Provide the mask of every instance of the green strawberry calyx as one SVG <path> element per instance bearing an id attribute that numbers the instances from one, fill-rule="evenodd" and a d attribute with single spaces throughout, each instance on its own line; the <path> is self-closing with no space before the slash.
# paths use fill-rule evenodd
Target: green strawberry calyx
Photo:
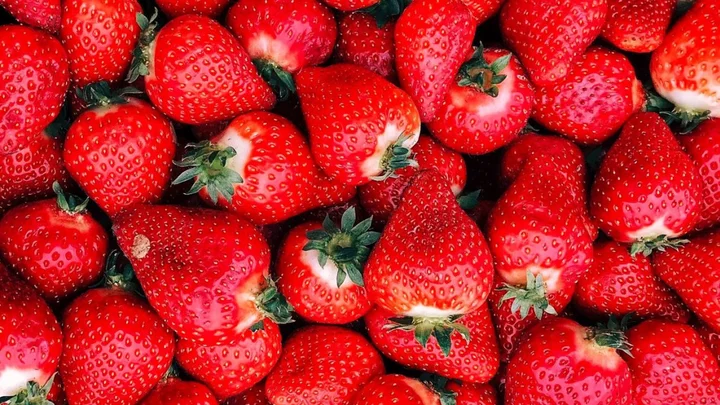
<path id="1" fill-rule="evenodd" d="M 57 197 L 57 204 L 60 209 L 66 213 L 72 215 L 84 212 L 89 202 L 89 198 L 81 199 L 73 194 L 65 193 L 58 181 L 54 181 L 52 188 Z"/>
<path id="2" fill-rule="evenodd" d="M 389 147 L 387 149 L 381 160 L 381 174 L 378 176 L 371 177 L 371 180 L 378 181 L 383 181 L 389 178 L 397 178 L 398 176 L 395 172 L 396 170 L 407 167 L 418 167 L 418 163 L 412 158 L 412 152 L 410 148 L 403 146 L 406 141 L 412 137 L 413 135 L 403 134 Z"/>
<path id="3" fill-rule="evenodd" d="M 133 87 L 125 87 L 117 90 L 113 90 L 108 82 L 104 81 L 90 84 L 76 90 L 77 96 L 86 103 L 88 108 L 97 107 L 103 107 L 111 105 L 128 103 L 127 95 L 138 95 L 143 94 L 143 92 Z"/>
<path id="4" fill-rule="evenodd" d="M 284 101 L 288 99 L 290 95 L 296 93 L 296 86 L 292 74 L 271 60 L 263 59 L 253 59 L 253 63 L 261 76 L 268 84 L 272 89 L 279 101 Z"/>
<path id="5" fill-rule="evenodd" d="M 478 190 L 457 196 L 456 199 L 461 208 L 466 211 L 469 211 L 477 207 L 479 203 L 479 198 L 482 190 L 478 189 Z"/>
<path id="6" fill-rule="evenodd" d="M 457 405 L 457 393 L 451 391 L 446 388 L 447 383 L 450 382 L 448 378 L 428 373 L 423 373 L 420 377 L 420 381 L 424 383 L 429 388 L 439 397 L 441 405 Z"/>
<path id="7" fill-rule="evenodd" d="M 271 320 L 277 324 L 286 324 L 294 322 L 292 318 L 293 307 L 279 291 L 274 281 L 269 276 L 266 280 L 266 287 L 256 296 L 255 303 L 256 307 L 263 316 Z M 259 330 L 263 329 L 263 319 L 250 326 L 253 332 Z"/>
<path id="8" fill-rule="evenodd" d="M 194 179 L 194 183 L 185 194 L 189 195 L 197 193 L 204 187 L 213 203 L 217 204 L 220 195 L 228 202 L 232 202 L 236 184 L 241 184 L 245 181 L 237 172 L 227 166 L 230 159 L 237 155 L 234 148 L 221 146 L 208 141 L 203 141 L 198 143 L 192 143 L 185 146 L 188 151 L 181 161 L 174 163 L 180 167 L 188 167 L 189 169 L 181 173 L 171 184 L 175 185 Z"/>
<path id="9" fill-rule="evenodd" d="M 151 57 L 150 53 L 151 45 L 157 35 L 158 21 L 157 23 L 158 11 L 156 8 L 153 14 L 149 20 L 143 13 L 137 13 L 136 17 L 136 21 L 141 30 L 137 46 L 133 52 L 133 58 L 131 64 L 126 80 L 129 84 L 135 82 L 138 78 L 149 74 L 149 66 L 151 62 Z"/>
<path id="10" fill-rule="evenodd" d="M 549 302 L 546 292 L 546 288 L 542 274 L 534 275 L 528 270 L 526 275 L 527 279 L 525 287 L 514 286 L 506 284 L 498 289 L 506 292 L 504 296 L 499 300 L 498 307 L 507 301 L 511 301 L 511 313 L 519 312 L 520 316 L 524 320 L 532 309 L 537 319 L 541 319 L 545 313 L 553 315 L 557 315 L 557 311 Z"/>
<path id="11" fill-rule="evenodd" d="M 646 100 L 644 108 L 645 111 L 658 113 L 672 129 L 680 134 L 686 134 L 693 131 L 704 121 L 710 118 L 710 111 L 699 111 L 687 110 L 676 106 L 668 100 L 659 95 L 649 84 L 645 89 Z"/>
<path id="12" fill-rule="evenodd" d="M 590 340 L 600 347 L 608 347 L 623 352 L 632 357 L 631 351 L 632 346 L 627 339 L 625 332 L 628 328 L 628 325 L 631 315 L 626 315 L 619 323 L 615 318 L 611 316 L 607 324 L 599 324 L 595 327 L 587 328 L 587 333 L 586 340 Z"/>
<path id="13" fill-rule="evenodd" d="M 371 15 L 376 21 L 378 28 L 382 28 L 389 22 L 399 17 L 412 0 L 380 0 L 378 3 L 358 11 Z"/>
<path id="14" fill-rule="evenodd" d="M 666 235 L 659 235 L 661 236 L 644 238 L 637 241 L 632 244 L 629 251 L 632 257 L 633 257 L 640 253 L 647 257 L 651 255 L 655 251 L 665 252 L 667 248 L 678 249 L 690 241 L 686 239 L 671 239 Z"/>
<path id="15" fill-rule="evenodd" d="M 480 43 L 474 53 L 471 59 L 466 62 L 462 65 L 458 74 L 458 85 L 466 87 L 473 87 L 492 97 L 497 97 L 499 92 L 498 85 L 506 79 L 507 75 L 501 74 L 508 66 L 512 56 L 510 53 L 498 58 L 490 64 L 486 60 L 484 56 L 484 49 L 482 43 Z"/>
<path id="16" fill-rule="evenodd" d="M 459 333 L 468 343 L 471 338 L 469 329 L 464 325 L 457 322 L 463 315 L 453 315 L 445 318 L 415 317 L 402 317 L 390 318 L 390 323 L 384 327 L 389 330 L 398 330 L 413 331 L 415 339 L 419 343 L 425 348 L 431 336 L 434 337 L 444 356 L 448 357 L 452 348 L 451 336 L 455 332 Z"/>
<path id="17" fill-rule="evenodd" d="M 128 259 L 123 255 L 121 251 L 116 249 L 109 253 L 106 260 L 105 270 L 102 279 L 90 288 L 117 288 L 134 293 L 144 299 L 145 295 L 135 275 L 135 273 Z"/>
<path id="18" fill-rule="evenodd" d="M 29 381 L 24 389 L 13 396 L 4 396 L 0 397 L 0 403 L 8 405 L 54 405 L 53 401 L 48 401 L 47 396 L 53 384 L 56 374 L 53 374 L 43 386 L 34 381 Z"/>

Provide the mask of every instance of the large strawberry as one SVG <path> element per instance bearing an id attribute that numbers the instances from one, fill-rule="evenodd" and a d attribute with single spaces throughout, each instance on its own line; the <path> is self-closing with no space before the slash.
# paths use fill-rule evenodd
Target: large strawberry
<path id="1" fill-rule="evenodd" d="M 0 0 L 0 5 L 9 13 L 20 22 L 35 27 L 40 28 L 50 33 L 55 34 L 60 30 L 61 20 L 61 0 Z"/>
<path id="2" fill-rule="evenodd" d="M 411 148 L 417 141 L 420 131 L 420 121 L 417 109 L 410 96 L 375 73 L 354 65 L 346 64 L 337 64 L 324 68 L 314 67 L 306 68 L 296 76 L 298 94 L 300 98 L 302 109 L 310 134 L 311 149 L 315 160 L 326 173 L 337 180 L 353 185 L 362 185 L 374 180 L 382 180 L 393 175 L 395 170 L 415 164 L 411 157 Z"/>
<path id="3" fill-rule="evenodd" d="M 720 224 L 720 118 L 713 118 L 702 123 L 690 133 L 678 139 L 697 167 L 702 181 L 702 197 L 700 219 L 696 225 L 696 229 L 705 229 Z"/>
<path id="4" fill-rule="evenodd" d="M 337 46 L 335 56 L 338 61 L 358 65 L 374 72 L 389 80 L 395 77 L 395 53 L 394 34 L 395 22 L 389 22 L 380 27 L 372 16 L 366 13 L 350 13 L 341 15 L 339 21 Z"/>
<path id="5" fill-rule="evenodd" d="M 634 69 L 629 60 L 621 53 L 594 46 L 580 57 L 574 66 L 570 67 L 565 77 L 550 84 L 537 86 L 533 118 L 544 127 L 582 144 L 599 144 L 619 130 L 629 117 L 642 107 L 645 99 L 642 85 L 636 77 Z"/>
<path id="6" fill-rule="evenodd" d="M 175 18 L 187 14 L 201 15 L 213 18 L 217 18 L 225 9 L 232 0 L 155 0 L 155 4 L 159 7 L 162 12 L 171 18 Z"/>
<path id="7" fill-rule="evenodd" d="M 450 88 L 460 67 L 466 59 L 471 49 L 475 31 L 475 20 L 467 7 L 459 0 L 416 0 L 411 3 L 398 20 L 395 27 L 396 69 L 401 86 L 409 93 L 419 110 L 422 122 L 429 122 L 434 119 Z"/>
<path id="8" fill-rule="evenodd" d="M 480 154 L 488 153 L 505 145 L 512 141 L 526 125 L 531 113 L 534 99 L 533 89 L 519 61 L 508 51 L 496 48 L 484 49 L 481 44 L 472 57 L 462 65 L 455 82 L 451 85 L 442 105 L 433 120 L 427 123 L 431 133 L 448 147 L 463 153 Z"/>
<path id="9" fill-rule="evenodd" d="M 543 86 L 557 81 L 566 76 L 587 48 L 600 35 L 608 10 L 608 0 L 508 0 L 505 4 L 500 16 L 501 29 L 504 39 L 516 53 L 535 84 Z"/>
<path id="10" fill-rule="evenodd" d="M 267 398 L 265 394 L 265 386 L 264 382 L 261 382 L 244 392 L 243 394 L 230 398 L 224 402 L 224 405 L 271 405 Z"/>
<path id="11" fill-rule="evenodd" d="M 330 405 L 348 404 L 362 386 L 376 376 L 384 373 L 384 367 L 381 356 L 376 350 L 362 335 L 344 328 L 332 326 L 310 326 L 293 333 L 286 342 L 280 360 L 266 380 L 266 393 L 271 404 L 300 405 L 311 403 Z"/>
<path id="12" fill-rule="evenodd" d="M 200 383 L 192 381 L 185 381 L 175 378 L 170 378 L 159 383 L 138 405 L 219 405 L 217 401 L 210 390 L 204 385 Z"/>
<path id="13" fill-rule="evenodd" d="M 663 41 L 677 2 L 676 0 L 608 0 L 608 13 L 602 33 L 602 37 L 617 47 L 626 51 L 642 53 L 651 52 L 660 46 Z"/>

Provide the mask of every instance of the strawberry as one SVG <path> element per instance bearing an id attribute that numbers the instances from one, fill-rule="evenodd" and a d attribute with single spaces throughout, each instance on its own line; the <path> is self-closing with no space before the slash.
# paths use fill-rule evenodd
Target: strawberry
<path id="1" fill-rule="evenodd" d="M 469 9 L 475 19 L 477 25 L 481 24 L 499 11 L 505 0 L 461 0 Z"/>
<path id="2" fill-rule="evenodd" d="M 671 18 L 677 2 L 676 0 L 608 0 L 608 13 L 602 33 L 602 37 L 615 46 L 625 51 L 642 53 L 651 52 L 658 48 L 663 41 L 667 29 L 670 24 Z"/>
<path id="3" fill-rule="evenodd" d="M 335 58 L 338 62 L 351 63 L 363 67 L 376 73 L 389 80 L 395 79 L 395 67 L 394 22 L 388 22 L 380 27 L 372 16 L 366 13 L 350 13 L 341 15 L 338 24 L 338 37 Z"/>
<path id="4" fill-rule="evenodd" d="M 60 30 L 61 20 L 61 0 L 0 0 L 0 5 L 9 13 L 21 23 L 42 29 L 52 34 L 56 34 Z"/>
<path id="5" fill-rule="evenodd" d="M 230 0 L 155 0 L 155 3 L 160 10 L 171 19 L 187 14 L 201 15 L 213 18 L 216 18 L 220 16 L 230 2 Z"/>
<path id="6" fill-rule="evenodd" d="M 255 331 L 247 330 L 233 335 L 231 339 L 225 344 L 207 344 L 183 339 L 179 339 L 176 358 L 181 367 L 194 377 L 208 385 L 219 399 L 225 399 L 243 392 L 259 382 L 268 374 L 278 361 L 282 352 L 280 330 L 276 324 L 265 318 L 260 329 Z"/>
<path id="7" fill-rule="evenodd" d="M 507 0 L 500 15 L 501 32 L 505 41 L 516 53 L 534 83 L 540 86 L 548 85 L 561 79 L 567 75 L 588 47 L 600 35 L 608 10 L 608 0 L 539 0 Z"/>
<path id="8" fill-rule="evenodd" d="M 631 348 L 621 330 L 613 329 L 617 326 L 611 321 L 608 328 L 586 328 L 572 320 L 558 317 L 552 317 L 546 319 L 531 329 L 523 340 L 508 366 L 505 390 L 505 405 L 591 403 L 597 405 L 628 405 L 632 403 L 632 383 L 628 365 L 617 351 L 628 352 Z"/>
<path id="9" fill-rule="evenodd" d="M 97 105 L 82 113 L 73 123 L 68 132 L 64 146 L 63 157 L 66 166 L 71 175 L 84 191 L 107 213 L 112 216 L 134 205 L 159 201 L 170 180 L 170 173 L 175 152 L 175 136 L 170 122 L 161 114 L 145 102 L 138 99 L 111 95 L 107 82 L 103 82 L 84 88 L 85 98 Z"/>
<path id="10" fill-rule="evenodd" d="M 0 220 L 0 252 L 4 260 L 17 272 L 30 282 L 48 301 L 57 302 L 87 287 L 99 278 L 103 270 L 108 241 L 108 237 L 104 229 L 85 209 L 89 199 L 83 201 L 72 195 L 65 195 L 59 184 L 55 183 L 53 188 L 57 194 L 57 198 L 28 203 L 11 209 Z"/>
<path id="11" fill-rule="evenodd" d="M 208 141 L 189 145 L 189 152 L 178 165 L 189 168 L 175 179 L 175 185 L 194 178 L 195 182 L 187 194 L 198 192 L 204 200 L 242 215 L 257 224 L 268 224 L 277 223 L 312 209 L 341 203 L 353 197 L 356 188 L 330 179 L 318 169 L 312 158 L 310 150 L 302 134 L 286 119 L 276 114 L 265 112 L 252 112 L 236 117 L 225 130 Z"/>
<path id="12" fill-rule="evenodd" d="M 0 47 L 5 50 L 0 57 L 0 113 L 0 155 L 14 153 L 28 146 L 59 114 L 70 80 L 67 54 L 60 42 L 49 34 L 39 30 L 17 25 L 5 25 L 0 28 Z"/>
<path id="13" fill-rule="evenodd" d="M 161 317 L 181 338 L 195 340 L 202 343 L 224 343 L 233 335 L 251 327 L 266 317 L 283 324 L 291 320 L 288 307 L 268 278 L 270 257 L 268 246 L 258 231 L 247 221 L 230 213 L 205 209 L 170 206 L 136 206 L 117 216 L 112 227 L 119 246 L 126 253 L 151 304 Z"/>
<path id="14" fill-rule="evenodd" d="M 439 395 L 429 386 L 417 380 L 405 376 L 394 374 L 389 374 L 376 377 L 366 384 L 351 403 L 353 405 L 442 405 Z"/>
<path id="15" fill-rule="evenodd" d="M 490 385 L 451 381 L 446 384 L 446 389 L 455 394 L 456 405 L 497 405 L 497 395 L 494 388 Z"/>
<path id="16" fill-rule="evenodd" d="M 432 122 L 443 103 L 459 69 L 470 53 L 475 32 L 475 21 L 467 7 L 459 0 L 415 0 L 407 8 L 398 20 L 395 27 L 396 67 L 400 84 L 408 93 L 418 107 L 422 122 Z"/>
<path id="17" fill-rule="evenodd" d="M 215 21 L 207 17 L 195 15 L 184 15 L 172 20 L 155 35 L 153 31 L 157 23 L 141 16 L 144 32 L 139 45 L 135 52 L 135 59 L 128 75 L 128 81 L 132 82 L 144 74 L 145 89 L 149 98 L 158 109 L 171 118 L 185 124 L 201 124 L 231 119 L 246 111 L 271 109 L 275 103 L 275 98 L 270 87 L 264 82 L 252 64 L 249 56 L 229 31 Z"/>
<path id="18" fill-rule="evenodd" d="M 267 399 L 265 393 L 265 386 L 264 382 L 261 382 L 251 388 L 240 395 L 231 398 L 225 401 L 223 405 L 271 405 Z"/>
<path id="19" fill-rule="evenodd" d="M 642 318 L 651 318 L 662 317 L 678 322 L 687 322 L 690 314 L 678 298 L 653 272 L 650 261 L 643 255 L 630 255 L 627 247 L 613 241 L 605 241 L 595 245 L 592 267 L 579 280 L 574 298 L 576 305 L 584 311 L 592 315 L 609 315 L 621 318 L 630 314 Z"/>
<path id="20" fill-rule="evenodd" d="M 701 124 L 690 133 L 678 139 L 697 167 L 702 181 L 702 197 L 700 219 L 696 225 L 696 229 L 705 229 L 720 224 L 720 119 L 709 119 Z"/>
<path id="21" fill-rule="evenodd" d="M 170 378 L 165 381 L 160 382 L 138 405 L 219 405 L 217 401 L 210 390 L 203 384 L 192 381 L 184 381 L 174 378 Z"/>
<path id="22" fill-rule="evenodd" d="M 482 43 L 472 56 L 461 67 L 456 80 L 451 86 L 434 119 L 427 124 L 431 133 L 447 146 L 459 152 L 475 154 L 485 154 L 506 145 L 515 138 L 526 125 L 532 110 L 534 95 L 532 86 L 517 58 L 507 51 L 495 48 L 483 49 Z"/>
<path id="23" fill-rule="evenodd" d="M 376 219 L 385 223 L 399 204 L 403 193 L 409 184 L 412 177 L 420 170 L 427 170 L 434 169 L 440 172 L 450 185 L 453 194 L 458 195 L 465 186 L 467 175 L 466 165 L 462 155 L 445 147 L 430 136 L 421 135 L 413 149 L 414 155 L 413 159 L 417 162 L 417 167 L 407 167 L 399 169 L 395 172 L 397 177 L 391 177 L 382 181 L 372 182 L 359 187 L 359 199 L 364 209 Z"/>
<path id="24" fill-rule="evenodd" d="M 699 219 L 701 198 L 701 185 L 697 170 L 660 116 L 654 113 L 638 113 L 627 122 L 618 140 L 614 143 L 603 161 L 592 188 L 590 212 L 601 229 L 617 242 L 633 243 L 631 250 L 632 255 L 641 252 L 647 255 L 654 249 L 679 244 L 667 239 L 680 236 L 692 229 Z"/>
<path id="25" fill-rule="evenodd" d="M 266 393 L 270 403 L 289 405 L 312 404 L 347 404 L 363 386 L 374 377 L 385 372 L 381 356 L 376 350 L 362 335 L 344 328 L 332 326 L 309 326 L 296 332 L 287 339 L 280 360 L 266 380 Z"/>
<path id="26" fill-rule="evenodd" d="M 71 76 L 76 86 L 83 87 L 96 82 L 105 81 L 113 83 L 121 81 L 130 66 L 135 45 L 142 31 L 136 22 L 137 15 L 143 11 L 137 0 L 63 0 L 62 22 L 60 32 L 60 37 L 69 54 Z"/>
<path id="27" fill-rule="evenodd" d="M 302 109 L 310 134 L 311 150 L 316 161 L 327 174 L 339 181 L 352 185 L 362 185 L 374 180 L 379 181 L 393 176 L 395 170 L 416 164 L 410 157 L 412 148 L 417 141 L 420 131 L 420 121 L 417 109 L 408 95 L 375 73 L 354 65 L 338 64 L 323 68 L 315 67 L 306 68 L 295 77 Z"/>
<path id="28" fill-rule="evenodd" d="M 710 349 L 716 359 L 720 362 L 720 334 L 714 331 L 704 323 L 700 323 L 694 326 L 694 328 L 700 336 L 704 343 L 706 347 Z"/>
<path id="29" fill-rule="evenodd" d="M 374 308 L 364 317 L 368 332 L 374 344 L 385 356 L 407 367 L 435 373 L 441 376 L 470 382 L 485 383 L 491 380 L 499 367 L 498 347 L 488 306 L 484 304 L 479 310 L 459 317 L 451 317 L 452 325 L 459 333 L 454 333 L 442 323 L 431 325 L 426 329 L 419 327 L 412 329 L 412 318 L 397 318 L 391 313 L 379 307 Z"/>
<path id="30" fill-rule="evenodd" d="M 240 43 L 247 52 L 260 73 L 273 89 L 279 100 L 286 100 L 290 93 L 295 93 L 295 84 L 292 76 L 305 67 L 323 64 L 332 54 L 337 35 L 337 28 L 334 16 L 330 9 L 317 0 L 240 0 L 228 11 L 226 23 L 230 30 L 237 36 Z"/>
<path id="31" fill-rule="evenodd" d="M 703 343 L 699 335 L 689 326 L 664 320 L 648 320 L 634 327 L 627 332 L 627 339 L 632 348 L 631 355 L 623 356 L 629 367 L 632 375 L 634 403 L 638 405 L 646 405 L 715 404 L 720 403 L 720 369 L 712 353 Z"/>
<path id="32" fill-rule="evenodd" d="M 324 0 L 328 5 L 338 10 L 347 12 L 349 11 L 353 11 L 372 6 L 382 1 L 388 1 L 386 0 Z"/>
<path id="33" fill-rule="evenodd" d="M 629 60 L 620 53 L 597 47 L 593 47 L 577 59 L 576 64 L 569 69 L 565 77 L 550 84 L 537 86 L 533 118 L 543 126 L 582 144 L 597 144 L 603 142 L 620 129 L 630 116 L 642 108 L 645 99 L 643 86 L 636 77 L 634 69 Z"/>

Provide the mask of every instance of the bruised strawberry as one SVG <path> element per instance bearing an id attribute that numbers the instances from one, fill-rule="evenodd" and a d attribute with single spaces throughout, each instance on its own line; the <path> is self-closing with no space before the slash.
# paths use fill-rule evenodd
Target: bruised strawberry
<path id="1" fill-rule="evenodd" d="M 608 0 L 608 15 L 602 33 L 603 38 L 617 47 L 625 51 L 642 53 L 651 52 L 658 48 L 663 41 L 667 29 L 670 24 L 671 18 L 677 2 L 676 0 Z"/>
<path id="2" fill-rule="evenodd" d="M 395 78 L 395 53 L 394 34 L 395 22 L 389 22 L 380 27 L 372 16 L 366 13 L 350 13 L 341 15 L 339 22 L 336 58 L 339 62 L 350 63 L 363 67 L 376 73 L 389 80 Z"/>
<path id="3" fill-rule="evenodd" d="M 217 18 L 225 9 L 232 0 L 155 0 L 155 3 L 163 13 L 172 19 L 187 14 L 201 15 L 213 18 Z"/>
<path id="4" fill-rule="evenodd" d="M 20 22 L 34 27 L 42 29 L 52 34 L 56 34 L 60 30 L 61 20 L 61 0 L 0 0 L 0 5 L 9 13 Z"/>
<path id="5" fill-rule="evenodd" d="M 217 401 L 210 390 L 204 385 L 200 383 L 192 381 L 185 381 L 175 378 L 170 378 L 159 383 L 148 396 L 145 397 L 138 405 L 218 405 Z"/>
<path id="6" fill-rule="evenodd" d="M 720 223 L 720 119 L 713 118 L 702 123 L 690 133 L 679 138 L 680 142 L 697 167 L 702 181 L 702 197 L 700 217 L 695 229 L 703 229 L 710 228 Z"/>

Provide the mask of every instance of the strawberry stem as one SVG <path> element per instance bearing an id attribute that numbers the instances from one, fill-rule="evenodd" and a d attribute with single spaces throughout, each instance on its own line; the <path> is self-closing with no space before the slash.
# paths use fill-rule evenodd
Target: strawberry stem
<path id="1" fill-rule="evenodd" d="M 286 324 L 294 322 L 292 318 L 293 307 L 278 290 L 275 283 L 271 278 L 266 278 L 267 286 L 256 298 L 255 303 L 258 310 L 267 318 L 278 324 Z M 262 329 L 262 320 L 250 327 L 254 331 Z"/>
<path id="2" fill-rule="evenodd" d="M 292 74 L 285 70 L 277 64 L 272 61 L 263 59 L 256 59 L 252 61 L 263 79 L 269 84 L 279 101 L 284 101 L 288 99 L 290 95 L 296 93 L 296 86 Z"/>
<path id="3" fill-rule="evenodd" d="M 632 357 L 631 351 L 632 346 L 628 341 L 624 332 L 629 328 L 627 326 L 630 319 L 629 315 L 623 318 L 619 324 L 615 318 L 611 316 L 607 324 L 599 324 L 593 328 L 588 328 L 588 333 L 585 339 L 594 341 L 597 346 L 614 348 L 627 354 Z"/>
<path id="4" fill-rule="evenodd" d="M 387 149 L 380 163 L 382 171 L 379 176 L 370 177 L 373 181 L 383 181 L 389 178 L 397 178 L 396 170 L 406 167 L 418 167 L 418 163 L 411 157 L 412 153 L 411 149 L 402 145 L 412 136 L 405 134 L 403 134 Z"/>
<path id="5" fill-rule="evenodd" d="M 86 103 L 88 107 L 105 106 L 116 104 L 124 104 L 128 103 L 127 95 L 139 94 L 143 94 L 143 92 L 133 87 L 127 87 L 117 90 L 112 90 L 108 82 L 102 80 L 101 82 L 93 83 L 81 88 L 77 89 L 76 93 L 78 97 Z"/>
<path id="6" fill-rule="evenodd" d="M 425 348 L 431 336 L 435 337 L 437 343 L 445 357 L 449 356 L 452 347 L 451 336 L 455 331 L 461 334 L 464 339 L 469 342 L 471 338 L 469 330 L 466 326 L 455 322 L 464 315 L 453 315 L 446 318 L 414 317 L 399 317 L 390 319 L 391 323 L 385 326 L 389 330 L 398 330 L 413 331 L 415 339 L 419 343 Z"/>
<path id="7" fill-rule="evenodd" d="M 658 94 L 651 86 L 646 86 L 645 90 L 646 102 L 644 108 L 645 111 L 659 113 L 668 125 L 676 132 L 682 134 L 686 134 L 693 131 L 701 123 L 709 118 L 710 111 L 695 111 L 685 110 L 676 106 L 672 103 Z"/>
<path id="8" fill-rule="evenodd" d="M 235 184 L 241 184 L 245 181 L 239 174 L 227 166 L 228 162 L 236 155 L 236 151 L 231 147 L 223 147 L 208 141 L 186 145 L 188 151 L 181 161 L 174 163 L 180 167 L 189 167 L 189 169 L 181 173 L 171 184 L 175 185 L 194 179 L 194 183 L 185 194 L 189 195 L 194 194 L 205 188 L 212 202 L 216 205 L 220 196 L 231 203 L 234 193 Z"/>
<path id="9" fill-rule="evenodd" d="M 406 7 L 410 4 L 412 0 L 380 0 L 379 2 L 371 6 L 359 11 L 369 14 L 375 18 L 378 28 L 382 28 L 390 21 L 400 16 Z"/>
<path id="10" fill-rule="evenodd" d="M 99 288 L 103 287 L 116 288 L 132 292 L 144 299 L 145 295 L 135 276 L 134 270 L 125 256 L 118 250 L 114 250 L 107 256 L 105 269 L 102 280 L 97 284 L 92 286 L 92 288 Z"/>
<path id="11" fill-rule="evenodd" d="M 133 59 L 125 81 L 132 83 L 137 80 L 140 76 L 145 76 L 149 74 L 149 66 L 151 57 L 150 52 L 150 46 L 154 40 L 157 34 L 157 24 L 158 11 L 156 7 L 153 14 L 149 20 L 143 13 L 137 13 L 136 17 L 136 21 L 142 32 L 139 37 L 138 44 L 133 52 Z"/>
<path id="12" fill-rule="evenodd" d="M 66 194 L 59 183 L 56 180 L 51 187 L 57 196 L 57 204 L 60 209 L 68 214 L 73 215 L 84 212 L 90 199 L 86 197 L 84 200 L 80 200 L 80 198 L 72 194 Z"/>
<path id="13" fill-rule="evenodd" d="M 631 256 L 633 257 L 640 253 L 647 257 L 651 255 L 655 250 L 663 252 L 668 248 L 677 249 L 690 241 L 686 239 L 670 239 L 665 235 L 659 235 L 661 236 L 644 238 L 633 243 L 631 246 L 629 251 Z"/>
<path id="14" fill-rule="evenodd" d="M 453 392 L 446 388 L 447 383 L 450 382 L 448 378 L 433 374 L 427 373 L 423 373 L 419 379 L 439 397 L 441 405 L 457 405 L 457 393 Z"/>
<path id="15" fill-rule="evenodd" d="M 498 96 L 499 91 L 497 85 L 503 82 L 508 76 L 500 73 L 508 67 L 512 55 L 509 53 L 497 59 L 490 65 L 486 60 L 484 56 L 484 49 L 482 43 L 480 43 L 474 53 L 471 59 L 463 64 L 458 74 L 458 85 L 466 87 L 473 87 L 494 98 Z"/>
<path id="16" fill-rule="evenodd" d="M 26 387 L 13 396 L 4 396 L 0 397 L 0 403 L 8 405 L 53 405 L 53 403 L 46 398 L 53 384 L 56 374 L 53 374 L 44 385 L 40 386 L 36 381 L 28 381 Z"/>
<path id="17" fill-rule="evenodd" d="M 541 273 L 535 276 L 528 270 L 526 275 L 527 279 L 526 285 L 524 288 L 506 284 L 498 289 L 507 292 L 499 301 L 498 306 L 500 306 L 506 301 L 511 301 L 511 313 L 519 311 L 521 318 L 525 319 L 532 308 L 537 319 L 541 319 L 545 313 L 553 315 L 557 315 L 556 309 L 550 304 L 546 295 L 546 287 Z"/>

